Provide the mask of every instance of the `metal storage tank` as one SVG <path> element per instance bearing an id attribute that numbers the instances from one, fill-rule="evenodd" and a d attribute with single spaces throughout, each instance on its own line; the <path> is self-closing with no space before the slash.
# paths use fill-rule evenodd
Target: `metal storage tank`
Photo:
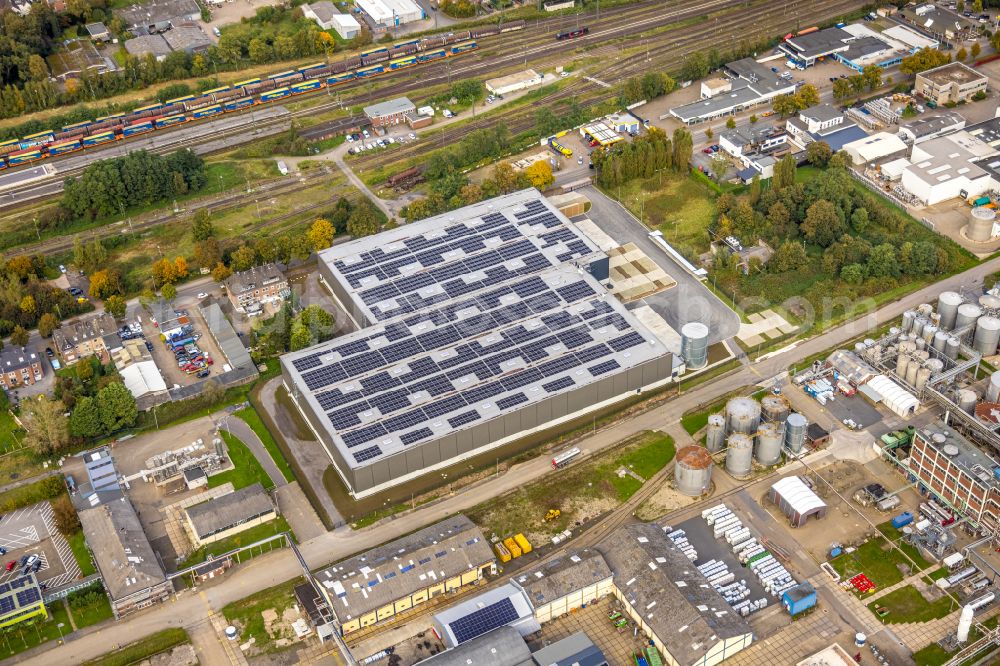
<path id="1" fill-rule="evenodd" d="M 931 376 L 931 370 L 925 367 L 922 367 L 917 370 L 914 386 L 917 391 L 921 391 Z"/>
<path id="2" fill-rule="evenodd" d="M 995 371 L 990 377 L 986 392 L 986 400 L 989 402 L 1000 402 L 1000 371 Z"/>
<path id="3" fill-rule="evenodd" d="M 726 405 L 726 420 L 729 433 L 740 433 L 751 435 L 757 431 L 760 421 L 761 408 L 759 403 L 748 397 L 737 397 L 728 401 Z"/>
<path id="4" fill-rule="evenodd" d="M 915 343 L 917 352 L 922 352 L 927 347 L 927 343 L 922 337 L 915 339 Z"/>
<path id="5" fill-rule="evenodd" d="M 907 371 L 911 361 L 909 357 L 905 355 L 900 354 L 897 359 L 896 372 L 897 376 L 901 378 L 905 378 Z"/>
<path id="6" fill-rule="evenodd" d="M 913 353 L 913 357 L 922 363 L 930 358 L 930 352 L 925 349 L 923 350 L 919 350 Z"/>
<path id="7" fill-rule="evenodd" d="M 996 215 L 995 210 L 983 206 L 979 206 L 972 209 L 969 222 L 965 229 L 966 234 L 969 239 L 976 242 L 989 242 L 992 238 L 993 228 Z"/>
<path id="8" fill-rule="evenodd" d="M 784 434 L 784 443 L 786 448 L 794 454 L 800 453 L 804 447 L 808 421 L 803 415 L 793 412 L 787 417 Z"/>
<path id="9" fill-rule="evenodd" d="M 928 369 L 931 372 L 932 376 L 937 374 L 943 371 L 944 367 L 944 363 L 941 359 L 937 358 L 931 358 L 924 363 L 924 367 Z"/>
<path id="10" fill-rule="evenodd" d="M 938 327 L 932 324 L 925 326 L 922 332 L 922 337 L 926 344 L 930 345 L 933 341 L 934 338 L 939 331 Z"/>
<path id="11" fill-rule="evenodd" d="M 914 321 L 909 333 L 917 338 L 921 338 L 924 327 L 929 324 L 928 320 L 924 317 L 920 316 L 917 316 Z"/>
<path id="12" fill-rule="evenodd" d="M 958 307 L 955 329 L 963 329 L 975 323 L 978 318 L 982 315 L 982 309 L 977 305 L 973 303 L 965 303 Z"/>
<path id="13" fill-rule="evenodd" d="M 933 348 L 939 352 L 944 353 L 946 349 L 947 341 L 951 338 L 950 334 L 940 329 L 935 335 L 931 344 Z"/>
<path id="14" fill-rule="evenodd" d="M 726 434 L 726 425 L 725 418 L 720 414 L 713 414 L 708 417 L 706 433 L 706 446 L 709 452 L 715 453 L 721 450 L 724 446 Z"/>
<path id="15" fill-rule="evenodd" d="M 900 328 L 898 327 L 890 327 L 889 331 L 889 335 L 892 336 L 898 336 L 901 332 Z"/>
<path id="16" fill-rule="evenodd" d="M 958 405 L 961 410 L 969 414 L 974 414 L 975 407 L 978 400 L 978 396 L 975 391 L 967 389 L 963 389 L 958 392 Z"/>
<path id="17" fill-rule="evenodd" d="M 675 485 L 678 491 L 687 496 L 698 497 L 706 493 L 710 489 L 713 461 L 709 453 L 705 448 L 695 445 L 685 447 L 678 451 L 675 461 Z"/>
<path id="18" fill-rule="evenodd" d="M 983 316 L 977 320 L 973 346 L 978 352 L 984 356 L 990 356 L 994 355 L 1000 342 L 1000 319 L 990 316 Z"/>
<path id="19" fill-rule="evenodd" d="M 958 307 L 963 303 L 963 299 L 961 295 L 952 291 L 945 291 L 940 294 L 937 306 L 937 312 L 940 316 L 940 329 L 951 330 L 954 326 L 957 316 Z"/>
<path id="20" fill-rule="evenodd" d="M 995 311 L 1000 310 L 1000 298 L 997 297 L 990 294 L 984 294 L 978 298 L 979 304 L 984 310 Z"/>
<path id="21" fill-rule="evenodd" d="M 783 441 L 783 433 L 781 427 L 778 423 L 767 422 L 762 424 L 757 434 L 757 443 L 755 451 L 755 457 L 760 464 L 766 466 L 774 465 L 780 462 L 781 458 L 781 452 Z"/>
<path id="22" fill-rule="evenodd" d="M 786 397 L 771 395 L 765 397 L 761 400 L 762 418 L 765 420 L 779 423 L 783 423 L 790 412 L 790 405 Z"/>
<path id="23" fill-rule="evenodd" d="M 917 316 L 916 311 L 908 310 L 903 313 L 902 320 L 901 328 L 903 333 L 910 333 L 914 322 Z"/>
<path id="24" fill-rule="evenodd" d="M 960 342 L 959 338 L 953 336 L 948 338 L 945 349 L 945 356 L 950 359 L 954 360 L 958 358 L 958 354 L 960 349 Z"/>
<path id="25" fill-rule="evenodd" d="M 864 342 L 858 342 L 854 344 L 854 349 L 856 353 L 860 353 L 864 351 L 866 348 L 866 346 Z"/>
<path id="26" fill-rule="evenodd" d="M 749 434 L 736 432 L 730 435 L 727 441 L 726 468 L 727 472 L 737 478 L 747 478 L 752 472 L 753 440 Z"/>
<path id="27" fill-rule="evenodd" d="M 690 322 L 681 327 L 681 354 L 688 369 L 698 369 L 704 367 L 707 363 L 707 353 L 709 329 L 705 324 L 698 322 Z"/>
<path id="28" fill-rule="evenodd" d="M 906 383 L 912 386 L 916 385 L 918 371 L 921 369 L 919 363 L 912 363 L 907 367 L 907 372 L 905 378 Z"/>
<path id="29" fill-rule="evenodd" d="M 934 308 L 930 304 L 924 303 L 917 306 L 916 310 L 918 315 L 922 316 L 926 318 L 930 317 L 934 313 Z"/>

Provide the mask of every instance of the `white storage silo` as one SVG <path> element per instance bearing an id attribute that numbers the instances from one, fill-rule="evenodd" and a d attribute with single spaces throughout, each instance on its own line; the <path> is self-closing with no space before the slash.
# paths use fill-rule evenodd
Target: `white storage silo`
<path id="1" fill-rule="evenodd" d="M 957 316 L 958 307 L 963 303 L 963 299 L 961 295 L 952 291 L 945 291 L 940 294 L 937 307 L 937 312 L 940 316 L 940 328 L 946 330 L 950 330 L 954 327 Z"/>
<path id="2" fill-rule="evenodd" d="M 950 339 L 951 335 L 943 330 L 939 330 L 935 335 L 932 342 L 932 348 L 944 355 L 946 351 L 947 341 Z"/>
<path id="3" fill-rule="evenodd" d="M 727 441 L 726 466 L 727 472 L 737 478 L 747 478 L 752 472 L 753 440 L 750 434 L 737 432 L 730 435 Z"/>
<path id="4" fill-rule="evenodd" d="M 785 447 L 794 454 L 801 452 L 804 446 L 808 422 L 804 416 L 798 413 L 791 413 L 786 420 L 784 436 Z"/>
<path id="5" fill-rule="evenodd" d="M 698 497 L 708 492 L 711 486 L 711 476 L 713 465 L 713 461 L 709 453 L 705 448 L 695 445 L 691 445 L 678 450 L 675 462 L 675 485 L 678 491 L 687 496 Z"/>
<path id="6" fill-rule="evenodd" d="M 728 401 L 726 405 L 726 420 L 729 433 L 740 433 L 751 435 L 757 431 L 760 421 L 761 408 L 758 402 L 748 397 L 737 397 Z"/>
<path id="7" fill-rule="evenodd" d="M 688 369 L 698 369 L 704 367 L 707 363 L 707 353 L 709 329 L 705 324 L 698 322 L 690 322 L 681 327 L 681 354 Z"/>
<path id="8" fill-rule="evenodd" d="M 986 395 L 986 401 L 991 402 L 1000 402 L 1000 371 L 996 371 L 991 374 L 989 382 L 987 386 Z"/>
<path id="9" fill-rule="evenodd" d="M 761 401 L 762 418 L 767 421 L 782 423 L 790 412 L 790 404 L 784 396 L 770 395 L 764 397 Z"/>
<path id="10" fill-rule="evenodd" d="M 772 422 L 766 422 L 761 424 L 760 428 L 757 433 L 757 443 L 755 451 L 755 457 L 760 464 L 764 466 L 770 466 L 778 463 L 781 459 L 781 451 L 783 443 L 783 433 L 780 424 Z"/>
<path id="11" fill-rule="evenodd" d="M 725 418 L 720 414 L 713 414 L 708 417 L 708 421 L 706 429 L 706 446 L 709 452 L 714 453 L 720 451 L 724 446 L 726 434 L 726 425 Z"/>
<path id="12" fill-rule="evenodd" d="M 973 303 L 965 303 L 958 307 L 955 329 L 964 329 L 971 325 L 975 324 L 976 320 L 982 315 L 982 309 L 977 305 Z"/>
<path id="13" fill-rule="evenodd" d="M 927 343 L 922 337 L 918 337 L 915 341 L 916 349 L 919 353 L 926 349 Z"/>
<path id="14" fill-rule="evenodd" d="M 1000 310 L 1000 298 L 987 293 L 979 297 L 978 301 L 980 306 L 983 310 L 992 314 Z"/>
<path id="15" fill-rule="evenodd" d="M 958 392 L 958 399 L 957 401 L 960 409 L 967 414 L 973 414 L 978 400 L 978 396 L 974 391 L 967 389 L 963 389 Z"/>
<path id="16" fill-rule="evenodd" d="M 935 336 L 938 332 L 939 328 L 931 323 L 930 325 L 925 326 L 922 332 L 922 337 L 927 345 L 931 345 Z"/>
<path id="17" fill-rule="evenodd" d="M 903 313 L 902 320 L 901 328 L 903 333 L 910 333 L 914 322 L 917 316 L 915 312 L 911 310 L 908 310 Z"/>
<path id="18" fill-rule="evenodd" d="M 944 362 L 939 358 L 931 358 L 924 362 L 924 367 L 931 371 L 932 376 L 937 374 L 943 371 L 944 367 Z"/>
<path id="19" fill-rule="evenodd" d="M 960 342 L 959 338 L 952 336 L 947 341 L 945 349 L 945 356 L 950 359 L 955 360 L 957 359 L 960 348 Z"/>
<path id="20" fill-rule="evenodd" d="M 976 329 L 973 342 L 973 346 L 982 356 L 993 356 L 996 352 L 998 343 L 1000 343 L 1000 319 L 990 316 L 983 316 L 978 319 L 976 325 Z"/>
<path id="21" fill-rule="evenodd" d="M 971 217 L 968 224 L 965 228 L 965 233 L 970 240 L 977 242 L 988 242 L 992 239 L 992 235 L 996 213 L 993 209 L 987 208 L 983 206 L 972 208 Z"/>
<path id="22" fill-rule="evenodd" d="M 912 363 L 907 367 L 907 372 L 905 378 L 906 383 L 914 387 L 916 384 L 918 372 L 922 369 L 918 363 Z"/>
<path id="23" fill-rule="evenodd" d="M 900 354 L 897 359 L 896 371 L 896 375 L 901 378 L 905 378 L 910 361 L 910 357 L 904 354 Z"/>
<path id="24" fill-rule="evenodd" d="M 917 370 L 914 386 L 917 391 L 922 391 L 922 390 L 931 376 L 931 371 L 926 367 L 922 367 Z"/>
<path id="25" fill-rule="evenodd" d="M 914 320 L 913 324 L 909 333 L 917 338 L 921 338 L 923 330 L 926 325 L 929 325 L 929 321 L 925 317 L 921 316 L 917 316 Z"/>

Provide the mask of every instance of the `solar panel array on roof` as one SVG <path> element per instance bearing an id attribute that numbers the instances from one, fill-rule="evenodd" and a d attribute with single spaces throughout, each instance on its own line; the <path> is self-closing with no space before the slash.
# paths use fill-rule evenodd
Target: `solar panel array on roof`
<path id="1" fill-rule="evenodd" d="M 117 474 L 111 454 L 103 449 L 86 456 L 85 461 L 85 466 L 93 491 L 112 491 L 119 489 Z"/>
<path id="2" fill-rule="evenodd" d="M 455 636 L 457 644 L 466 642 L 518 619 L 518 613 L 509 597 L 475 611 L 450 623 L 450 627 Z"/>
<path id="3" fill-rule="evenodd" d="M 666 349 L 586 272 L 588 262 L 600 257 L 598 249 L 536 193 L 522 192 L 336 247 L 321 253 L 323 269 L 360 316 L 374 323 L 354 333 L 282 358 L 295 386 L 296 401 L 307 406 L 344 458 L 362 466 L 463 427 L 468 427 L 561 392 L 587 385 L 602 376 L 666 355 Z"/>

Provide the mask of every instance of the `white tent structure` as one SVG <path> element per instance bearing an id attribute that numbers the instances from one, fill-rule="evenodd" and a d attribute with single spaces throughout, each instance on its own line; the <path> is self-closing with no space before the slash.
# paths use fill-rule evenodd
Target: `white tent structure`
<path id="1" fill-rule="evenodd" d="M 827 505 L 798 476 L 791 476 L 782 479 L 773 484 L 769 493 L 770 499 L 778 505 L 794 526 L 798 527 L 803 525 L 809 517 L 821 518 L 826 514 Z"/>
<path id="2" fill-rule="evenodd" d="M 133 363 L 121 370 L 120 374 L 125 385 L 136 399 L 146 394 L 166 391 L 167 387 L 163 378 L 154 361 L 150 360 Z"/>
<path id="3" fill-rule="evenodd" d="M 879 394 L 884 404 L 897 415 L 904 417 L 912 415 L 920 404 L 917 398 L 884 375 L 879 375 L 868 381 L 867 386 Z"/>

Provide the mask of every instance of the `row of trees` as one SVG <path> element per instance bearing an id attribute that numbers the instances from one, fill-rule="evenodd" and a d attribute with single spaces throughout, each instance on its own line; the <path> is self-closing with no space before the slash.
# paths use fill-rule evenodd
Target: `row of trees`
<path id="1" fill-rule="evenodd" d="M 655 98 L 673 91 L 676 87 L 676 82 L 667 74 L 660 72 L 648 72 L 640 77 L 631 77 L 623 82 L 619 99 L 620 103 L 625 106 L 644 100 L 650 101 Z"/>
<path id="2" fill-rule="evenodd" d="M 313 305 L 306 307 L 295 315 L 296 305 L 293 295 L 293 301 L 287 301 L 275 316 L 267 320 L 255 324 L 254 334 L 257 354 L 274 355 L 297 350 L 331 339 L 337 331 L 337 324 L 331 314 L 319 306 Z"/>
<path id="3" fill-rule="evenodd" d="M 883 69 L 876 65 L 870 65 L 863 68 L 862 72 L 846 78 L 838 78 L 833 85 L 833 96 L 837 99 L 845 99 L 853 95 L 859 96 L 866 91 L 872 91 L 882 86 L 883 82 Z M 887 77 L 885 82 L 891 83 L 891 77 Z"/>
<path id="4" fill-rule="evenodd" d="M 678 173 L 685 173 L 692 155 L 693 139 L 690 133 L 684 128 L 676 128 L 671 139 L 659 128 L 651 128 L 648 132 L 632 141 L 615 144 L 609 149 L 598 149 L 592 155 L 594 167 L 597 171 L 597 182 L 605 188 L 615 187 L 635 178 L 649 178 L 659 171 L 668 170 Z"/>
<path id="5" fill-rule="evenodd" d="M 147 205 L 199 190 L 207 183 L 204 161 L 190 150 L 184 149 L 165 156 L 149 153 L 143 150 L 131 152 L 126 156 L 97 161 L 89 165 L 79 177 L 70 177 L 66 181 L 60 207 L 73 217 L 91 219 L 117 215 L 134 206 Z"/>
<path id="6" fill-rule="evenodd" d="M 90 303 L 80 303 L 66 291 L 52 286 L 44 279 L 45 261 L 41 255 L 21 255 L 12 258 L 0 265 L 0 337 L 10 335 L 12 344 L 20 346 L 27 344 L 29 330 L 36 327 L 44 337 L 49 337 L 62 318 L 69 318 L 92 309 Z"/>
<path id="7" fill-rule="evenodd" d="M 819 93 L 815 86 L 811 84 L 804 84 L 796 93 L 787 95 L 780 95 L 774 98 L 772 104 L 773 111 L 781 117 L 785 117 L 796 113 L 819 103 L 820 99 Z"/>

